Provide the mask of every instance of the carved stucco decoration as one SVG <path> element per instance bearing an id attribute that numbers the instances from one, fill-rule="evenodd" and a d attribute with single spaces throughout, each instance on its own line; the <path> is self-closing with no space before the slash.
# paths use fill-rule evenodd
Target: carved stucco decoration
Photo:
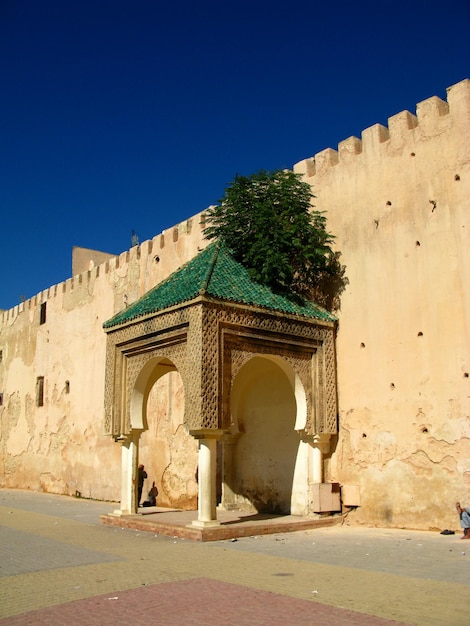
<path id="1" fill-rule="evenodd" d="M 234 379 L 247 361 L 255 355 L 280 357 L 289 365 L 301 381 L 306 397 L 306 419 L 303 429 L 306 434 L 337 433 L 336 375 L 335 358 L 335 328 L 333 323 L 285 315 L 258 309 L 213 301 L 202 296 L 196 300 L 108 331 L 107 346 L 105 402 L 105 433 L 116 437 L 129 434 L 135 428 L 145 428 L 145 424 L 140 424 L 134 407 L 135 390 L 144 373 L 151 370 L 153 363 L 163 363 L 178 370 L 182 378 L 185 394 L 185 425 L 191 433 L 220 430 L 227 431 L 231 428 L 230 393 Z M 151 374 L 148 378 L 149 386 L 154 383 Z"/>

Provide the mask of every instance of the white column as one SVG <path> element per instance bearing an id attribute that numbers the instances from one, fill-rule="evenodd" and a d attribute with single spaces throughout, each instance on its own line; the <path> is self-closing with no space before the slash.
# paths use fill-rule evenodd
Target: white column
<path id="1" fill-rule="evenodd" d="M 311 482 L 314 484 L 323 482 L 323 456 L 329 449 L 330 434 L 315 434 L 310 441 L 311 449 L 312 447 L 311 466 Z"/>
<path id="2" fill-rule="evenodd" d="M 294 473 L 292 482 L 291 503 L 290 510 L 292 515 L 307 516 L 309 511 L 309 486 L 311 482 L 310 470 L 311 464 L 311 446 L 305 441 L 301 439 L 299 441 L 294 469 Z"/>
<path id="3" fill-rule="evenodd" d="M 220 525 L 217 520 L 216 501 L 216 451 L 217 439 L 221 435 L 218 433 L 211 436 L 206 436 L 198 437 L 199 441 L 198 464 L 198 520 L 193 520 L 192 525 L 200 527 L 206 527 Z"/>
<path id="4" fill-rule="evenodd" d="M 312 449 L 312 462 L 311 475 L 313 483 L 319 483 L 323 482 L 323 455 L 321 447 L 313 444 Z"/>
<path id="5" fill-rule="evenodd" d="M 128 515 L 137 513 L 137 473 L 138 451 L 138 436 L 132 434 L 116 439 L 121 445 L 121 496 L 120 509 L 114 511 L 114 515 Z"/>
<path id="6" fill-rule="evenodd" d="M 222 481 L 222 498 L 221 507 L 225 510 L 233 510 L 236 506 L 236 496 L 233 490 L 234 466 L 234 451 L 235 445 L 242 433 L 231 433 L 229 434 L 225 434 L 222 439 L 223 445 L 223 453 L 222 466 L 223 470 Z"/>

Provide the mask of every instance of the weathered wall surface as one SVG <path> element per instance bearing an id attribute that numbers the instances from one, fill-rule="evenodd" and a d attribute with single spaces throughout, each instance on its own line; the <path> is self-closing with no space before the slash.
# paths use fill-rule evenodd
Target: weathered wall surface
<path id="1" fill-rule="evenodd" d="M 278 512 L 290 513 L 294 481 L 294 475 L 300 442 L 299 434 L 294 430 L 296 414 L 296 404 L 292 386 L 278 365 L 262 357 L 254 357 L 242 368 L 235 381 L 232 393 L 232 412 L 237 429 L 237 435 L 232 455 L 233 461 L 232 482 L 229 487 L 236 496 L 235 502 L 240 509 L 253 507 L 260 512 Z M 306 480 L 302 485 L 305 493 Z"/>
<path id="2" fill-rule="evenodd" d="M 198 505 L 198 485 L 197 481 L 198 449 L 197 440 L 190 435 L 183 424 L 185 399 L 182 380 L 179 372 L 170 372 L 159 379 L 153 386 L 148 400 L 147 411 L 148 429 L 142 433 L 139 443 L 139 459 L 144 464 L 148 477 L 144 487 L 144 497 L 155 481 L 158 491 L 157 505 L 188 510 L 196 510 Z"/>
<path id="3" fill-rule="evenodd" d="M 435 97 L 418 104 L 416 116 L 406 111 L 389 118 L 388 128 L 376 125 L 363 131 L 361 140 L 353 137 L 341 143 L 336 151 L 329 149 L 295 166 L 295 171 L 303 173 L 314 189 L 316 208 L 327 212 L 329 230 L 335 234 L 350 283 L 342 298 L 337 346 L 340 438 L 328 466 L 328 479 L 361 486 L 362 505 L 354 514 L 357 521 L 385 526 L 456 528 L 454 500 L 470 501 L 470 219 L 470 81 L 464 81 L 449 89 L 447 103 Z"/>
<path id="4" fill-rule="evenodd" d="M 128 251 L 41 293 L 0 316 L 0 392 L 4 395 L 0 410 L 0 486 L 38 490 L 55 493 L 74 494 L 77 490 L 85 497 L 118 501 L 120 496 L 120 448 L 112 439 L 103 436 L 103 418 L 106 339 L 102 324 L 194 256 L 203 244 L 199 216 L 195 217 Z M 44 378 L 44 406 L 37 406 L 37 380 L 40 376 Z M 41 324 L 41 309 L 44 305 L 46 320 Z"/>
<path id="5" fill-rule="evenodd" d="M 339 435 L 325 466 L 325 480 L 360 486 L 361 506 L 349 517 L 358 523 L 415 528 L 457 528 L 454 500 L 470 501 L 470 291 L 467 284 L 470 273 L 470 80 L 450 88 L 447 103 L 435 97 L 418 104 L 416 116 L 406 111 L 389 118 L 388 128 L 376 125 L 341 143 L 337 151 L 329 149 L 294 166 L 313 186 L 316 207 L 327 212 L 329 230 L 335 234 L 350 283 L 342 297 L 337 344 L 339 403 Z M 85 497 L 119 500 L 120 447 L 102 434 L 106 337 L 101 324 L 189 260 L 204 246 L 198 215 L 129 251 L 44 292 L 13 309 L 0 314 L 0 393 L 4 394 L 0 414 L 0 485 L 64 493 L 81 492 Z M 187 484 L 188 507 L 195 501 L 196 485 L 193 475 L 196 453 L 194 441 L 183 435 L 175 412 L 159 430 L 151 444 L 142 435 L 141 454 L 153 477 L 161 475 L 159 463 L 168 461 L 167 478 L 158 485 L 165 502 L 172 503 L 172 485 Z M 37 407 L 36 380 L 44 375 L 44 407 Z M 191 461 L 189 469 L 181 466 L 177 452 L 178 445 Z M 169 432 L 175 433 L 179 445 L 164 443 Z M 46 324 L 40 324 L 40 308 L 46 303 Z"/>
<path id="6" fill-rule="evenodd" d="M 72 250 L 72 276 L 75 276 L 91 270 L 96 266 L 104 263 L 114 257 L 116 255 L 81 247 L 74 246 Z"/>

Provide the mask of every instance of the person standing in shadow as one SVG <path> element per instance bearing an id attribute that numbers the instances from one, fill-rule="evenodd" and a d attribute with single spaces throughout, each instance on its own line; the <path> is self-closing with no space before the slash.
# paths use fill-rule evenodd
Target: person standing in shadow
<path id="1" fill-rule="evenodd" d="M 141 501 L 142 494 L 144 482 L 147 477 L 147 474 L 142 463 L 138 467 L 138 498 L 137 503 L 139 508 L 141 505 L 140 503 Z"/>
<path id="2" fill-rule="evenodd" d="M 145 507 L 156 506 L 156 501 L 158 494 L 158 489 L 155 484 L 155 481 L 154 481 L 151 488 L 148 493 L 148 497 L 146 501 L 144 501 L 143 506 Z"/>

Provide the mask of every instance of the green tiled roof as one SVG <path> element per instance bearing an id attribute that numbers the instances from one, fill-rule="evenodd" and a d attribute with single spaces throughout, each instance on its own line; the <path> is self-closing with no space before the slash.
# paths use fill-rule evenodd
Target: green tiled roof
<path id="1" fill-rule="evenodd" d="M 211 244 L 195 257 L 132 304 L 103 324 L 103 328 L 110 328 L 194 299 L 202 295 L 225 301 L 253 306 L 274 311 L 327 321 L 334 321 L 338 318 L 313 302 L 299 304 L 274 293 L 267 287 L 254 281 L 244 266 L 237 262 L 226 248 L 216 242 Z"/>

